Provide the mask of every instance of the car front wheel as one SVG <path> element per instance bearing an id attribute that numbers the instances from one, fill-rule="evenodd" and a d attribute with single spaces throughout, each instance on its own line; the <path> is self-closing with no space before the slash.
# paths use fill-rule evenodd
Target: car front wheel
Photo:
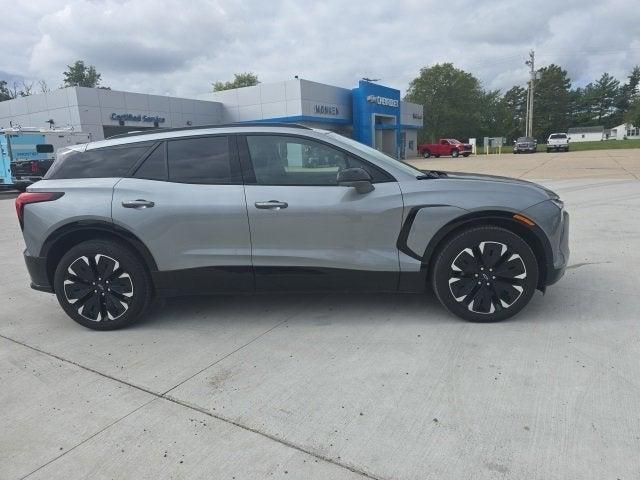
<path id="1" fill-rule="evenodd" d="M 437 297 L 446 309 L 465 320 L 477 322 L 488 322 L 504 320 L 518 313 L 532 298 L 538 282 L 538 264 L 533 251 L 523 239 L 514 233 L 503 228 L 491 226 L 483 226 L 469 229 L 452 238 L 440 249 L 435 261 L 431 277 L 432 286 Z"/>
<path id="2" fill-rule="evenodd" d="M 58 301 L 65 312 L 80 325 L 96 330 L 111 330 L 127 326 L 136 320 L 143 314 L 151 300 L 151 279 L 143 264 L 130 249 L 118 243 L 105 240 L 91 240 L 79 244 L 70 249 L 61 259 L 55 271 L 54 288 Z"/>

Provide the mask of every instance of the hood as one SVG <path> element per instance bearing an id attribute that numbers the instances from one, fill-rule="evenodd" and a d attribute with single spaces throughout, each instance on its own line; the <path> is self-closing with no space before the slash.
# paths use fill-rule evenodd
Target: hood
<path id="1" fill-rule="evenodd" d="M 475 173 L 457 172 L 441 172 L 445 175 L 443 179 L 456 179 L 474 181 L 496 182 L 502 184 L 521 185 L 542 190 L 551 198 L 558 198 L 557 194 L 551 190 L 541 185 L 530 181 L 508 177 Z"/>

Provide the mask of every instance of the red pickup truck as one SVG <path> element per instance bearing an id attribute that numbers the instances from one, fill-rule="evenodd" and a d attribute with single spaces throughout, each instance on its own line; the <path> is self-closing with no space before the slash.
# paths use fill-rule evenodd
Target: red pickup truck
<path id="1" fill-rule="evenodd" d="M 467 158 L 472 152 L 472 145 L 462 143 L 455 139 L 440 139 L 438 143 L 428 144 L 422 144 L 418 146 L 418 153 L 424 157 L 424 158 L 446 156 L 458 157 L 460 155 Z"/>

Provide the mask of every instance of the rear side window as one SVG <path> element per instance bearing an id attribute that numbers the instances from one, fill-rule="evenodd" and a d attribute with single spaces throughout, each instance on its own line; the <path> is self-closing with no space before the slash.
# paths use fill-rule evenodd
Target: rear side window
<path id="1" fill-rule="evenodd" d="M 134 176 L 136 178 L 164 181 L 167 181 L 167 168 L 165 154 L 165 144 L 161 142 L 144 161 L 142 165 L 137 170 Z"/>
<path id="2" fill-rule="evenodd" d="M 147 143 L 123 146 L 94 149 L 81 152 L 71 149 L 60 151 L 56 160 L 45 176 L 45 179 L 101 178 L 122 177 L 128 174 L 135 164 L 150 147 L 151 145 Z"/>
<path id="3" fill-rule="evenodd" d="M 169 181 L 183 183 L 206 184 L 228 184 L 241 183 L 239 169 L 231 160 L 229 152 L 229 141 L 227 136 L 215 136 L 211 137 L 193 138 L 169 141 L 167 149 L 168 157 Z"/>

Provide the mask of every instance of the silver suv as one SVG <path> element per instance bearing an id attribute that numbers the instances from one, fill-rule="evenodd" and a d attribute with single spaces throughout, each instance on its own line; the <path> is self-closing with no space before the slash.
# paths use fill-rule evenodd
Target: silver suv
<path id="1" fill-rule="evenodd" d="M 155 296 L 267 291 L 359 291 L 424 292 L 429 283 L 442 303 L 450 312 L 470 321 L 498 321 L 514 315 L 528 303 L 536 289 L 543 290 L 562 276 L 568 257 L 568 215 L 557 195 L 541 186 L 521 180 L 473 174 L 420 171 L 353 140 L 331 132 L 289 124 L 242 124 L 234 125 L 137 132 L 62 150 L 46 176 L 17 198 L 16 206 L 26 245 L 25 258 L 34 289 L 55 293 L 66 314 L 84 326 L 100 330 L 119 328 L 140 317 Z"/>

